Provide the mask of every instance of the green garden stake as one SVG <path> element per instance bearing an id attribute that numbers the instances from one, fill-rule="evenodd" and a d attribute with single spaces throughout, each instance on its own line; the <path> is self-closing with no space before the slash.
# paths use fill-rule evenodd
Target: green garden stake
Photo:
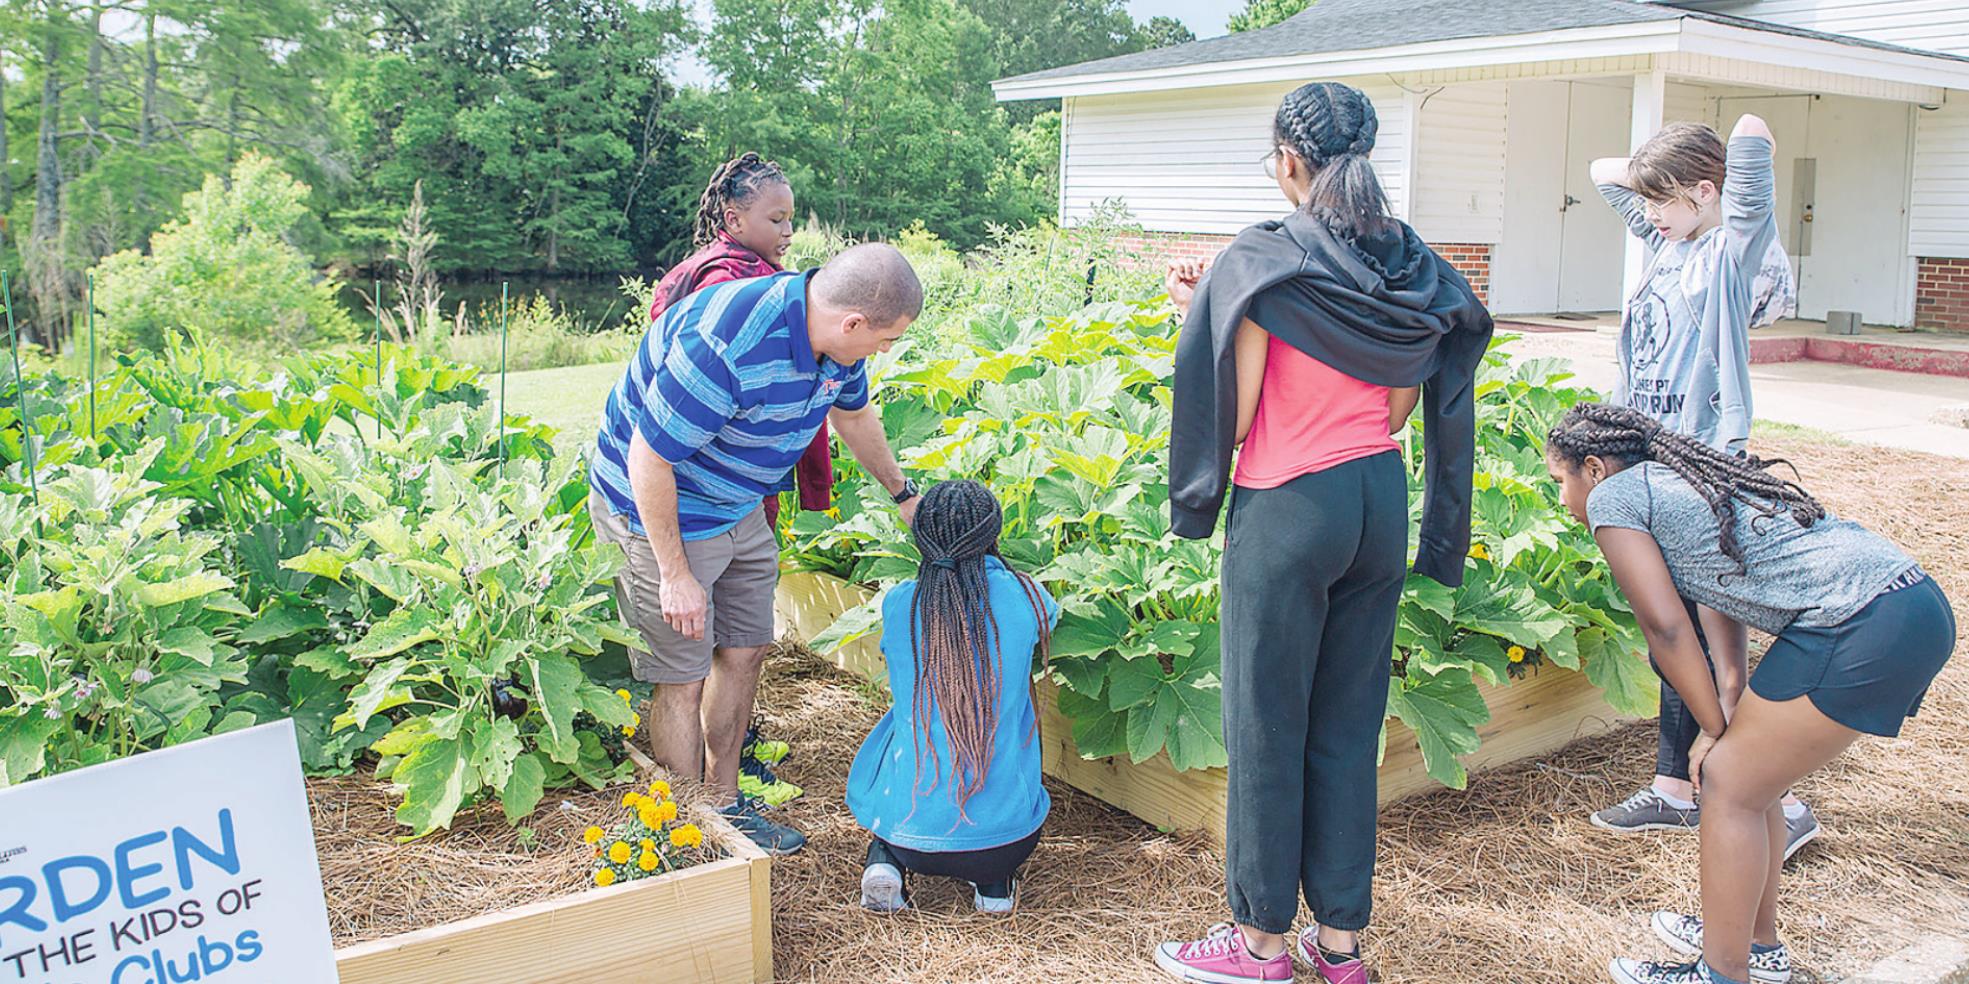
<path id="1" fill-rule="evenodd" d="M 97 347 L 96 334 L 94 326 L 93 277 L 92 272 L 87 279 L 87 321 L 89 341 L 89 411 L 92 443 L 98 437 L 96 410 L 97 367 Z"/>
<path id="2" fill-rule="evenodd" d="M 500 331 L 501 337 L 500 368 L 499 427 L 498 433 L 499 463 L 500 474 L 503 479 L 506 454 L 506 389 L 507 367 L 507 344 L 508 326 L 507 322 L 508 282 L 502 281 L 500 316 Z"/>
<path id="3" fill-rule="evenodd" d="M 373 280 L 372 305 L 375 317 L 373 333 L 375 360 L 375 370 L 377 377 L 377 389 L 376 422 L 377 436 L 380 442 L 382 435 L 382 413 L 383 379 L 381 367 L 381 330 L 380 281 Z"/>
<path id="4" fill-rule="evenodd" d="M 19 336 L 11 300 L 11 285 L 6 271 L 0 271 L 0 295 L 4 295 L 7 326 L 10 338 L 16 390 L 23 433 L 23 462 L 29 481 L 32 500 L 38 512 L 39 507 L 38 488 L 35 467 L 32 428 L 25 397 L 26 388 L 20 355 Z"/>

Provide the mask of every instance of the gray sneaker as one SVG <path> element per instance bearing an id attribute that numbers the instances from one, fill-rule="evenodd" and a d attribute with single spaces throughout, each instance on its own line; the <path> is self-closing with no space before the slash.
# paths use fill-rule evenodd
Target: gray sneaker
<path id="1" fill-rule="evenodd" d="M 1784 860 L 1788 861 L 1806 845 L 1820 836 L 1822 832 L 1822 827 L 1809 807 L 1801 803 L 1804 811 L 1796 817 L 1786 814 L 1787 841 L 1784 853 Z"/>
<path id="2" fill-rule="evenodd" d="M 806 843 L 805 836 L 791 827 L 777 824 L 763 818 L 758 811 L 758 802 L 747 797 L 741 797 L 737 802 L 718 811 L 734 828 L 768 853 L 777 856 L 788 855 L 799 851 Z"/>
<path id="3" fill-rule="evenodd" d="M 1703 941 L 1703 924 L 1700 917 L 1658 910 L 1651 918 L 1651 925 L 1658 938 L 1680 953 L 1691 956 L 1701 956 Z M 1792 974 L 1787 948 L 1781 943 L 1773 949 L 1760 952 L 1754 948 L 1750 956 L 1749 967 L 1751 980 L 1763 984 L 1787 984 Z"/>
<path id="4" fill-rule="evenodd" d="M 1699 828 L 1700 808 L 1681 809 L 1666 802 L 1650 785 L 1638 791 L 1619 804 L 1594 813 L 1590 822 L 1598 828 L 1619 833 L 1637 833 L 1647 831 L 1692 831 Z"/>
<path id="5" fill-rule="evenodd" d="M 1616 984 L 1714 984 L 1718 980 L 1702 960 L 1686 963 L 1671 963 L 1635 960 L 1630 958 L 1617 958 L 1609 964 L 1609 975 Z"/>

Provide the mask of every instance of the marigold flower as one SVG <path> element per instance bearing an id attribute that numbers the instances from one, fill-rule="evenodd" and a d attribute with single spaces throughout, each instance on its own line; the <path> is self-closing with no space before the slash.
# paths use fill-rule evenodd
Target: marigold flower
<path id="1" fill-rule="evenodd" d="M 639 808 L 638 817 L 642 824 L 653 830 L 661 826 L 662 821 L 654 805 L 645 805 Z"/>
<path id="2" fill-rule="evenodd" d="M 637 865 L 640 870 L 644 872 L 653 872 L 657 867 L 659 862 L 656 854 L 649 851 L 645 851 L 639 857 L 637 861 Z"/>
<path id="3" fill-rule="evenodd" d="M 640 842 L 639 846 L 645 852 L 651 852 L 656 850 L 656 845 L 653 839 L 647 838 L 643 838 Z"/>
<path id="4" fill-rule="evenodd" d="M 626 842 L 617 841 L 610 846 L 607 857 L 613 864 L 623 864 L 629 861 L 633 853 L 631 848 Z"/>
<path id="5" fill-rule="evenodd" d="M 677 804 L 673 801 L 665 801 L 652 807 L 652 812 L 656 815 L 657 823 L 649 824 L 653 828 L 677 818 L 678 814 Z"/>
<path id="6" fill-rule="evenodd" d="M 633 808 L 638 804 L 641 794 L 635 791 L 624 792 L 620 805 Z"/>
<path id="7" fill-rule="evenodd" d="M 651 782 L 648 788 L 650 794 L 659 798 L 666 798 L 670 797 L 672 793 L 671 788 L 667 782 L 659 779 Z"/>
<path id="8" fill-rule="evenodd" d="M 694 825 L 686 823 L 679 826 L 670 832 L 669 839 L 673 847 L 686 848 L 693 848 L 701 845 L 703 838 L 701 830 Z"/>
<path id="9" fill-rule="evenodd" d="M 594 877 L 595 884 L 600 887 L 607 887 L 615 883 L 617 877 L 615 871 L 609 868 L 603 868 L 596 871 Z"/>
<path id="10" fill-rule="evenodd" d="M 1521 663 L 1525 660 L 1527 653 L 1523 647 L 1513 645 L 1506 651 L 1510 662 L 1514 664 Z"/>
<path id="11" fill-rule="evenodd" d="M 600 841 L 605 834 L 600 827 L 591 825 L 583 832 L 583 839 L 586 844 L 593 845 Z"/>

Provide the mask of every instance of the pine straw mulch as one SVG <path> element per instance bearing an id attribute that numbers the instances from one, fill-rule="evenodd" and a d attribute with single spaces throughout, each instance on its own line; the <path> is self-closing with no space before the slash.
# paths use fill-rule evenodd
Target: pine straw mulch
<path id="1" fill-rule="evenodd" d="M 1049 779 L 1055 807 L 1023 883 L 1020 912 L 1001 920 L 972 914 L 968 888 L 933 878 L 912 884 L 915 911 L 879 918 L 858 909 L 858 878 L 866 838 L 840 803 L 852 754 L 880 714 L 880 694 L 794 647 L 772 657 L 759 702 L 769 730 L 795 748 L 781 773 L 808 791 L 779 815 L 811 836 L 807 851 L 773 865 L 775 960 L 780 979 L 792 981 L 1162 981 L 1149 950 L 1161 939 L 1192 937 L 1223 916 L 1221 855 L 1199 837 L 1164 834 Z M 1585 814 L 1638 788 L 1653 770 L 1652 723 L 1638 723 L 1522 765 L 1475 775 L 1470 790 L 1415 797 L 1382 811 L 1374 925 L 1365 938 L 1369 958 L 1383 982 L 1598 982 L 1615 954 L 1662 954 L 1645 925 L 1648 911 L 1696 905 L 1696 839 L 1686 835 L 1616 837 L 1588 826 Z M 1925 933 L 1969 934 L 1969 658 L 1957 657 L 1938 680 L 1920 715 L 1893 741 L 1864 738 L 1832 767 L 1800 784 L 1827 831 L 1786 868 L 1781 921 L 1804 982 L 1830 982 Z M 619 793 L 577 795 L 529 820 L 538 837 L 535 851 L 523 851 L 495 810 L 470 813 L 448 834 L 396 846 L 387 797 L 375 783 L 342 778 L 311 783 L 322 868 L 338 945 L 576 891 L 584 882 L 587 858 L 578 831 L 610 809 Z M 1963 609 L 1969 610 L 1969 463 L 1915 453 L 1787 439 L 1761 442 L 1760 453 L 1790 455 L 1827 506 L 1895 539 L 1918 557 Z"/>

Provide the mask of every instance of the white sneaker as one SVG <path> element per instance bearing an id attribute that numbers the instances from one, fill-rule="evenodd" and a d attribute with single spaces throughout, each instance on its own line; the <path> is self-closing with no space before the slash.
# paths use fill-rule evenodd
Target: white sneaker
<path id="1" fill-rule="evenodd" d="M 1674 950 L 1689 956 L 1700 956 L 1703 949 L 1703 924 L 1700 917 L 1658 910 L 1651 916 L 1651 926 L 1658 938 Z M 1781 943 L 1774 949 L 1762 952 L 1753 951 L 1750 957 L 1749 968 L 1751 979 L 1762 984 L 1787 984 L 1792 974 L 1787 948 Z"/>
<path id="2" fill-rule="evenodd" d="M 907 908 L 908 904 L 904 891 L 902 873 L 895 865 L 878 862 L 865 866 L 861 884 L 861 906 L 868 910 L 881 913 L 893 913 Z"/>

